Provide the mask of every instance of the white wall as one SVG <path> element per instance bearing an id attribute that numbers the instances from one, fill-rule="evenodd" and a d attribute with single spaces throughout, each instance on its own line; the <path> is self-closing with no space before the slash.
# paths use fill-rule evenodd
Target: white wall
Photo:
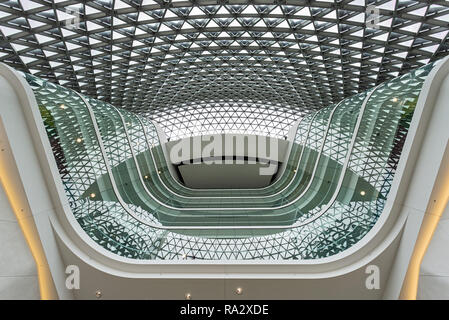
<path id="1" fill-rule="evenodd" d="M 448 248 L 449 240 L 449 206 L 446 206 L 445 210 L 439 221 L 423 260 L 420 271 L 417 299 L 449 299 L 449 252 Z"/>
<path id="2" fill-rule="evenodd" d="M 2 185 L 0 183 L 0 299 L 40 299 L 40 295 L 39 288 L 36 265 L 17 220 L 11 207 Z"/>
<path id="3" fill-rule="evenodd" d="M 34 298 L 53 299 L 72 299 L 73 295 L 65 286 L 65 269 L 56 244 L 50 219 L 56 213 L 51 197 L 55 192 L 50 191 L 45 181 L 50 174 L 42 164 L 48 163 L 53 157 L 51 150 L 32 90 L 21 76 L 5 65 L 0 64 L 0 93 L 1 97 L 0 112 L 0 162 L 2 181 L 14 198 L 14 203 L 20 210 L 20 225 L 26 225 L 26 237 L 32 244 L 30 250 L 18 225 L 16 215 L 11 213 L 11 209 L 2 189 L 0 221 L 7 220 L 10 224 L 6 233 L 12 237 L 3 239 L 3 230 L 0 230 L 0 276 L 37 276 L 37 267 L 39 267 L 39 282 L 42 287 Z M 8 298 L 6 295 L 14 295 L 9 298 L 32 298 L 29 294 L 36 291 L 29 290 L 23 279 L 18 282 L 0 285 L 0 298 Z M 29 252 L 33 252 L 34 258 L 21 260 L 23 251 L 18 248 L 13 247 L 13 243 L 21 243 Z M 28 261 L 33 261 L 34 271 L 30 272 Z M 11 225 L 16 226 L 17 232 L 12 232 Z M 45 144 L 45 150 L 37 142 Z M 34 259 L 38 265 L 34 266 Z"/>

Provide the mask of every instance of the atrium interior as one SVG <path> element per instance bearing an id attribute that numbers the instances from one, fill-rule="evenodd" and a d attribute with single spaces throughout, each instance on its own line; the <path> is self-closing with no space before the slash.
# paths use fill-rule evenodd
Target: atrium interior
<path id="1" fill-rule="evenodd" d="M 6 0 L 0 6 L 0 299 L 449 299 L 449 255 L 445 250 L 449 232 L 449 36 L 449 1 L 399 0 L 93 0 Z"/>

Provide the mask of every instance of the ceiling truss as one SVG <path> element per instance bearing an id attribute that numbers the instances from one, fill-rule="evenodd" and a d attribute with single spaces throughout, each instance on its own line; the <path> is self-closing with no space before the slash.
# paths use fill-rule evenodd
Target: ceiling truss
<path id="1" fill-rule="evenodd" d="M 205 133 L 236 132 L 264 134 L 281 137 L 285 136 L 292 122 L 304 115 L 447 55 L 449 51 L 449 1 L 370 0 L 257 0 L 251 1 L 229 0 L 154 1 L 150 0 L 103 0 L 87 1 L 13 0 L 0 2 L 0 28 L 3 38 L 0 44 L 0 60 L 16 68 L 91 96 L 148 116 L 161 123 L 169 137 L 176 138 Z M 373 28 L 369 23 L 368 5 L 374 5 L 378 10 L 378 22 Z"/>

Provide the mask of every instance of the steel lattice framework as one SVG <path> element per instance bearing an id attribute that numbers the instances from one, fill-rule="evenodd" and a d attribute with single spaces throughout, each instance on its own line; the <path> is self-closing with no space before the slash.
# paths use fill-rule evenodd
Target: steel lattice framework
<path id="1" fill-rule="evenodd" d="M 189 1 L 163 0 L 103 0 L 87 1 L 14 0 L 0 2 L 0 29 L 3 35 L 0 47 L 0 60 L 14 67 L 96 98 L 148 116 L 161 123 L 169 137 L 176 138 L 203 133 L 240 132 L 285 136 L 290 125 L 298 118 L 445 56 L 449 50 L 449 1 L 369 0 L 257 0 L 251 1 L 229 0 L 193 0 Z M 372 4 L 378 9 L 378 22 L 373 27 L 370 23 L 372 16 L 366 10 Z"/>

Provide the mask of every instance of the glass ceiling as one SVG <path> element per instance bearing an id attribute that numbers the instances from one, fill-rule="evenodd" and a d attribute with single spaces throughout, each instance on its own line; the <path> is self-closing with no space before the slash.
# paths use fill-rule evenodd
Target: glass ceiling
<path id="1" fill-rule="evenodd" d="M 367 0 L 309 0 L 259 0 L 249 1 L 229 0 L 164 1 L 140 0 L 106 0 L 84 1 L 15 0 L 0 2 L 0 28 L 3 38 L 0 44 L 0 60 L 19 70 L 25 71 L 85 94 L 148 116 L 161 123 L 167 135 L 172 139 L 199 134 L 226 132 L 254 133 L 279 137 L 285 136 L 291 124 L 304 115 L 447 55 L 449 51 L 449 1 Z M 373 18 L 366 9 L 373 4 L 378 12 L 375 25 L 370 24 Z"/>

